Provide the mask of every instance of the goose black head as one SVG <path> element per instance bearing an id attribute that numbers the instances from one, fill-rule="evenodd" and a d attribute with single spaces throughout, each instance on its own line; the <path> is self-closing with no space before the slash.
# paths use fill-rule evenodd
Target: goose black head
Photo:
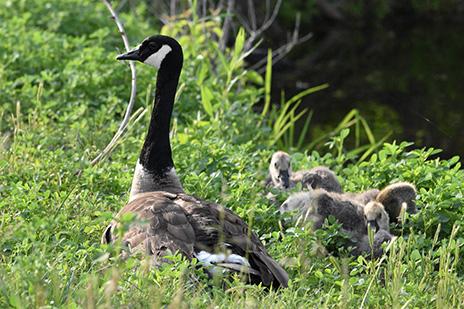
<path id="1" fill-rule="evenodd" d="M 139 46 L 128 52 L 117 56 L 116 60 L 132 60 L 141 62 L 145 64 L 150 65 L 158 69 L 165 63 L 170 63 L 170 66 L 175 65 L 182 65 L 183 58 L 181 45 L 176 40 L 170 37 L 162 35 L 154 35 L 143 40 Z"/>

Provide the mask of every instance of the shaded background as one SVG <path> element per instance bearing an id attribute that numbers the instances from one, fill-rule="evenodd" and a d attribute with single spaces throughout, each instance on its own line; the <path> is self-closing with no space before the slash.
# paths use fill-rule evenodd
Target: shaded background
<path id="1" fill-rule="evenodd" d="M 308 140 L 334 127 L 352 108 L 357 108 L 368 121 L 378 138 L 392 131 L 390 139 L 414 141 L 417 147 L 433 147 L 443 149 L 442 157 L 450 157 L 456 154 L 464 156 L 464 128 L 461 124 L 464 114 L 464 1 L 408 1 L 380 0 L 376 1 L 284 1 L 274 25 L 265 33 L 265 45 L 275 48 L 284 42 L 286 32 L 293 27 L 295 16 L 301 14 L 300 34 L 312 32 L 313 38 L 295 47 L 283 60 L 275 65 L 273 75 L 273 93 L 275 97 L 280 97 L 280 89 L 284 89 L 287 95 L 291 95 L 309 86 L 328 83 L 330 87 L 304 99 L 303 106 L 314 110 Z"/>
<path id="2" fill-rule="evenodd" d="M 227 45 L 233 46 L 233 39 L 239 27 L 250 28 L 254 21 L 258 26 L 264 23 L 277 5 L 279 9 L 271 25 L 258 36 L 263 40 L 259 47 L 247 59 L 250 67 L 265 59 L 268 47 L 275 50 L 287 43 L 299 19 L 299 37 L 312 33 L 311 39 L 297 45 L 279 61 L 274 63 L 272 86 L 273 102 L 279 102 L 283 91 L 287 98 L 309 87 L 327 83 L 329 88 L 304 98 L 301 108 L 308 108 L 314 111 L 306 141 L 309 142 L 333 129 L 351 109 L 356 108 L 367 121 L 378 140 L 390 133 L 389 141 L 413 141 L 417 147 L 431 147 L 443 149 L 441 157 L 448 158 L 456 154 L 464 157 L 464 129 L 461 124 L 464 114 L 464 0 L 225 0 L 197 0 L 198 14 L 206 17 L 208 11 L 217 10 L 231 17 Z M 190 7 L 187 0 L 145 0 L 150 13 L 162 20 L 164 16 L 179 14 Z M 296 126 L 302 127 L 305 119 Z"/>

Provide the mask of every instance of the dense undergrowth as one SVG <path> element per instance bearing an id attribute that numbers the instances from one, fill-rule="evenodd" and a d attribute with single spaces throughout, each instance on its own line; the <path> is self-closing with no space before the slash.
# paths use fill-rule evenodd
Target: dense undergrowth
<path id="1" fill-rule="evenodd" d="M 417 185 L 419 214 L 409 217 L 405 225 L 394 227 L 395 234 L 400 236 L 381 260 L 350 259 L 342 251 L 336 256 L 323 255 L 323 246 L 337 243 L 336 223 L 317 233 L 281 225 L 274 206 L 266 200 L 262 184 L 270 155 L 279 146 L 296 146 L 294 134 L 285 124 L 299 116 L 290 107 L 284 115 L 277 107 L 261 113 L 253 112 L 256 102 L 267 97 L 270 74 L 265 78 L 244 69 L 243 32 L 239 32 L 234 46 L 222 53 L 217 46 L 221 20 L 219 15 L 201 21 L 190 12 L 162 29 L 163 33 L 176 36 L 184 47 L 185 60 L 173 122 L 173 152 L 177 170 L 188 193 L 226 205 L 246 220 L 261 237 L 271 253 L 290 272 L 290 288 L 279 291 L 270 291 L 232 279 L 226 288 L 211 283 L 179 257 L 173 257 L 173 263 L 150 271 L 145 262 L 134 259 L 122 263 L 109 254 L 114 249 L 100 245 L 100 235 L 112 216 L 126 201 L 134 164 L 147 126 L 149 112 L 132 126 L 109 158 L 95 167 L 89 163 L 112 137 L 124 112 L 129 91 L 130 77 L 128 67 L 113 60 L 122 45 L 114 24 L 102 4 L 68 0 L 50 4 L 42 0 L 0 1 L 0 120 L 0 307 L 31 307 L 160 306 L 237 307 L 355 306 L 378 307 L 462 306 L 464 285 L 461 276 L 464 266 L 460 256 L 464 230 L 463 214 L 464 175 L 457 157 L 447 161 L 437 158 L 437 149 L 416 149 L 406 142 L 381 144 L 378 140 L 370 140 L 370 146 L 353 150 L 344 148 L 347 137 L 356 139 L 364 127 L 368 136 L 368 127 L 351 120 L 320 142 L 316 152 L 303 145 L 293 151 L 294 169 L 324 164 L 338 172 L 345 191 L 356 191 L 385 185 L 398 180 L 410 181 Z M 145 19 L 145 8 L 142 4 L 122 16 L 133 44 L 156 32 Z M 139 67 L 137 108 L 150 108 L 155 73 L 152 69 Z M 347 128 L 353 126 L 352 135 Z"/>

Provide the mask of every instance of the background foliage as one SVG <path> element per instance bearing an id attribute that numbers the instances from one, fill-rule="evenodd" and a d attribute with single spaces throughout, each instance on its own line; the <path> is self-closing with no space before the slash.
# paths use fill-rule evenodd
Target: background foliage
<path id="1" fill-rule="evenodd" d="M 122 117 L 129 91 L 130 75 L 126 66 L 113 60 L 122 45 L 114 24 L 102 4 L 68 0 L 51 4 L 41 0 L 28 1 L 0 1 L 0 85 L 0 249 L 0 303 L 2 307 L 31 307 L 160 306 L 164 305 L 210 307 L 356 306 L 383 307 L 419 306 L 456 307 L 462 304 L 462 264 L 459 253 L 462 246 L 464 175 L 457 157 L 447 160 L 436 159 L 437 149 L 416 149 L 406 142 L 385 144 L 370 133 L 369 127 L 356 112 L 351 113 L 333 132 L 318 141 L 319 152 L 310 150 L 291 129 L 297 113 L 293 108 L 299 100 L 298 96 L 257 113 L 255 104 L 261 99 L 269 103 L 270 63 L 265 77 L 244 68 L 243 40 L 248 35 L 240 29 L 231 48 L 222 53 L 218 47 L 222 14 L 218 13 L 201 20 L 189 10 L 159 31 L 177 37 L 184 47 L 185 59 L 174 116 L 173 137 L 174 159 L 186 191 L 206 199 L 222 203 L 243 217 L 262 238 L 271 253 L 288 271 L 292 279 L 288 290 L 268 291 L 260 287 L 245 285 L 234 278 L 225 288 L 208 281 L 179 257 L 173 257 L 173 263 L 156 270 L 148 270 L 146 261 L 135 259 L 122 263 L 109 254 L 118 249 L 100 245 L 100 235 L 112 216 L 126 201 L 134 164 L 148 123 L 149 112 L 133 125 L 108 160 L 93 168 L 89 163 L 110 139 Z M 398 239 L 382 260 L 349 259 L 342 251 L 336 256 L 324 256 L 322 247 L 337 241 L 337 226 L 335 222 L 325 230 L 315 233 L 280 223 L 274 206 L 267 201 L 262 185 L 270 155 L 279 146 L 293 151 L 294 170 L 323 164 L 335 169 L 346 192 L 384 186 L 398 180 L 414 182 L 418 188 L 419 215 L 411 216 L 403 227 L 393 227 Z M 154 33 L 145 5 L 140 4 L 122 16 L 133 44 Z M 138 107 L 150 109 L 155 72 L 148 68 L 139 66 Z M 367 135 L 368 144 L 364 146 L 358 141 L 361 134 Z"/>

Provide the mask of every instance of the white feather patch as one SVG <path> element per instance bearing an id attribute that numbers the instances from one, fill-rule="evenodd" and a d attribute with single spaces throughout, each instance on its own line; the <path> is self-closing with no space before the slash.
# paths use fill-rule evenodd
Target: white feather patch
<path id="1" fill-rule="evenodd" d="M 149 56 L 144 62 L 146 64 L 153 66 L 158 69 L 160 68 L 162 62 L 168 53 L 171 52 L 172 48 L 168 45 L 163 45 L 157 52 Z"/>
<path id="2" fill-rule="evenodd" d="M 207 266 L 211 266 L 218 263 L 228 263 L 242 265 L 249 267 L 250 267 L 250 265 L 247 259 L 239 255 L 235 254 L 226 255 L 225 253 L 214 254 L 204 251 L 199 251 L 201 252 L 195 254 L 195 256 L 199 262 Z"/>

